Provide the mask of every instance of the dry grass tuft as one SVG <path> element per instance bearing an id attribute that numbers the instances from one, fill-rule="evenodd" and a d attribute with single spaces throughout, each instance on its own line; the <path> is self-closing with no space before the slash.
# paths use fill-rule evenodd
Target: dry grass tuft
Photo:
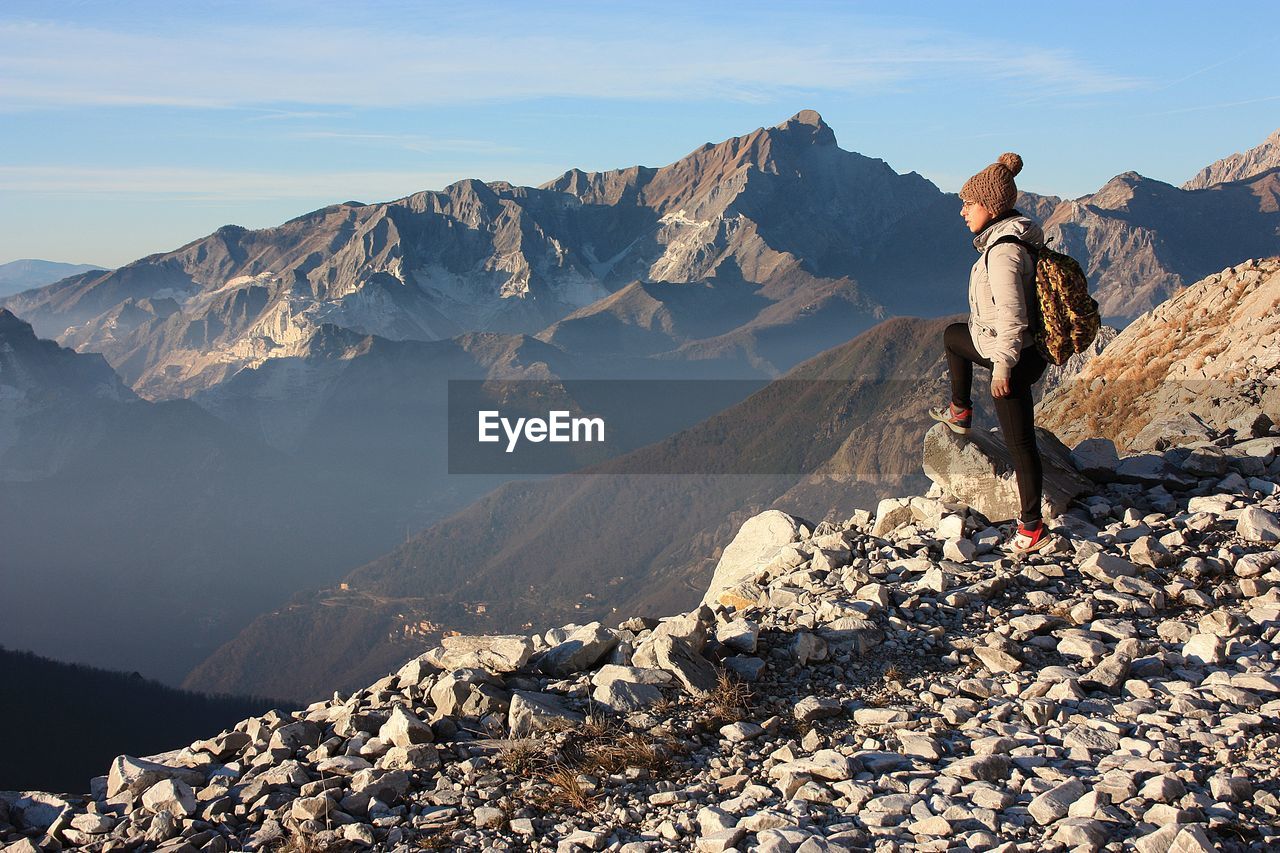
<path id="1" fill-rule="evenodd" d="M 710 696 L 702 700 L 701 709 L 704 713 L 703 724 L 710 728 L 714 728 L 740 721 L 748 716 L 754 698 L 751 689 L 746 683 L 735 678 L 725 671 L 720 671 L 716 686 Z"/>
<path id="2" fill-rule="evenodd" d="M 572 808 L 578 811 L 589 811 L 593 808 L 596 795 L 589 792 L 582 782 L 578 771 L 569 767 L 561 766 L 543 775 L 543 781 L 550 785 L 552 802 Z"/>
<path id="3" fill-rule="evenodd" d="M 673 766 L 671 750 L 668 744 L 632 732 L 618 739 L 593 745 L 587 751 L 588 766 L 595 771 L 606 774 L 618 773 L 628 768 L 641 768 L 659 776 L 665 775 Z"/>
<path id="4" fill-rule="evenodd" d="M 457 849 L 456 843 L 452 837 L 454 832 L 462 826 L 458 822 L 429 830 L 417 835 L 410 844 L 416 849 L 435 850 L 453 850 Z"/>
<path id="5" fill-rule="evenodd" d="M 276 853 L 335 853 L 348 851 L 352 849 L 354 845 L 344 839 L 336 839 L 328 843 L 323 842 L 314 836 L 302 833 L 298 833 L 291 836 L 275 849 Z"/>
<path id="6" fill-rule="evenodd" d="M 545 766 L 548 760 L 548 753 L 546 748 L 539 743 L 526 740 L 521 740 L 513 743 L 503 748 L 497 756 L 497 763 L 510 773 L 521 775 L 527 775 Z"/>
<path id="7" fill-rule="evenodd" d="M 603 777 L 634 768 L 646 770 L 658 778 L 670 776 L 676 769 L 675 755 L 680 751 L 678 742 L 640 732 L 631 732 L 619 723 L 603 716 L 591 715 L 580 725 L 559 735 L 544 746 L 518 743 L 503 752 L 499 760 L 509 769 L 522 775 L 526 780 L 516 797 L 526 806 L 541 811 L 557 810 L 588 811 L 598 807 L 600 794 L 581 777 Z"/>
<path id="8" fill-rule="evenodd" d="M 583 723 L 576 728 L 577 734 L 587 739 L 598 739 L 613 736 L 618 730 L 617 725 L 601 715 L 593 713 L 586 716 Z"/>

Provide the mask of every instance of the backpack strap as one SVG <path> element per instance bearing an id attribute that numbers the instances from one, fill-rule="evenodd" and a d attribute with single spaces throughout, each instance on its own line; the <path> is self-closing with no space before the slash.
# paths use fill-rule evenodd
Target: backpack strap
<path id="1" fill-rule="evenodd" d="M 989 267 L 989 251 L 998 245 L 1011 243 L 1019 245 L 1026 249 L 1031 255 L 1034 262 L 1039 251 L 1037 247 L 1013 235 L 1005 235 L 1000 237 L 985 248 L 983 254 L 984 264 Z"/>

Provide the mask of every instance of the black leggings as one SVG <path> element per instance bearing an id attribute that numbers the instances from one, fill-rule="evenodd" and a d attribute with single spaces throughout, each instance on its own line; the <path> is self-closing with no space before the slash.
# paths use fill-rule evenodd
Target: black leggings
<path id="1" fill-rule="evenodd" d="M 1047 364 L 1034 345 L 1022 350 L 1019 359 L 1011 371 L 1009 396 L 993 399 L 1000 427 L 1012 459 L 1021 502 L 1020 522 L 1029 523 L 1041 520 L 1041 501 L 1043 489 L 1043 467 L 1034 432 L 1032 387 L 1045 371 Z M 952 401 L 957 408 L 973 409 L 971 390 L 974 363 L 991 370 L 992 362 L 977 353 L 966 323 L 952 323 L 945 329 L 944 342 L 952 388 Z"/>

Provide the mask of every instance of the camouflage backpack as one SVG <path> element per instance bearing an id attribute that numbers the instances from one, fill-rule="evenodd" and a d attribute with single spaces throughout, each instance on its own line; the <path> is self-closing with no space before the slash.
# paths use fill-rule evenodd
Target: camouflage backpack
<path id="1" fill-rule="evenodd" d="M 988 249 L 1003 243 L 1016 243 L 1027 249 L 1034 259 L 1036 300 L 1028 299 L 1029 312 L 1037 348 L 1047 362 L 1058 365 L 1065 363 L 1069 357 L 1084 350 L 1093 342 L 1101 325 L 1098 303 L 1089 295 L 1087 279 L 1079 263 L 1069 256 L 1044 247 L 1037 247 L 1012 236 L 1005 236 L 996 240 Z"/>

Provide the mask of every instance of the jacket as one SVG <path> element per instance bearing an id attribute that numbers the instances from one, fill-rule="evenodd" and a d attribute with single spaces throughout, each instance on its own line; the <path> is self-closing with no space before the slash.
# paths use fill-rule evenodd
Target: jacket
<path id="1" fill-rule="evenodd" d="M 992 379 L 1008 379 L 1024 348 L 1034 344 L 1034 332 L 1031 328 L 1026 295 L 1034 292 L 1035 261 L 1027 249 L 1015 243 L 1006 243 L 987 249 L 1003 236 L 1013 236 L 1033 246 L 1044 247 L 1044 235 L 1039 225 L 1015 210 L 989 225 L 975 237 L 973 243 L 980 256 L 971 269 L 969 284 L 970 315 L 968 325 L 971 338 L 977 351 L 993 363 Z"/>

